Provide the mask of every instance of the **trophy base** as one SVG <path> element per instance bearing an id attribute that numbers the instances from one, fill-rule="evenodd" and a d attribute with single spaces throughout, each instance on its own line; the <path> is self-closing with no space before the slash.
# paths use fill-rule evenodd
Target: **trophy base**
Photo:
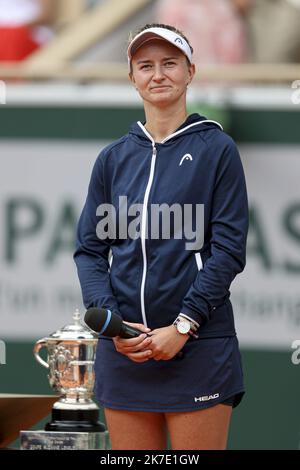
<path id="1" fill-rule="evenodd" d="M 107 450 L 110 448 L 108 431 L 102 432 L 51 432 L 38 430 L 36 431 L 21 431 L 20 436 L 20 442 L 21 440 L 20 449 L 23 450 Z"/>
<path id="2" fill-rule="evenodd" d="M 45 427 L 45 431 L 59 432 L 92 433 L 101 433 L 106 431 L 106 426 L 98 421 L 98 409 L 58 409 L 52 408 L 52 418 L 51 422 L 47 423 Z"/>

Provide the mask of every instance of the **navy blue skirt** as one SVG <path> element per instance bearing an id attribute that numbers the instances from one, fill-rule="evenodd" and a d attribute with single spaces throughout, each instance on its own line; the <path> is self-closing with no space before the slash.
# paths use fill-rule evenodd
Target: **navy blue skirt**
<path id="1" fill-rule="evenodd" d="M 151 412 L 178 412 L 193 411 L 206 408 L 223 402 L 232 403 L 233 408 L 239 404 L 245 391 L 244 386 L 241 359 L 237 336 L 229 337 L 189 340 L 182 349 L 182 357 L 156 361 L 151 359 L 143 363 L 136 363 L 117 351 L 112 340 L 105 338 L 100 338 L 98 343 L 95 367 L 96 380 L 95 385 L 95 395 L 98 401 L 103 407 L 123 410 Z"/>

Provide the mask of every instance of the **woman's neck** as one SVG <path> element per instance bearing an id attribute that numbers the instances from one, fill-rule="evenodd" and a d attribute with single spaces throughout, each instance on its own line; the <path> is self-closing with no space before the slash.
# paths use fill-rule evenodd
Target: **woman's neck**
<path id="1" fill-rule="evenodd" d="M 187 113 L 186 108 L 179 109 L 153 109 L 145 108 L 146 122 L 145 126 L 146 128 L 153 138 L 155 142 L 161 142 L 168 136 L 175 132 L 177 128 L 181 126 L 185 121 L 187 117 Z"/>

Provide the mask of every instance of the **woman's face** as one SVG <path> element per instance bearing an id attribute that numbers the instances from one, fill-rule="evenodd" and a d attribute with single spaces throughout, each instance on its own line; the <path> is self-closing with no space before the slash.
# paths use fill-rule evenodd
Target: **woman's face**
<path id="1" fill-rule="evenodd" d="M 195 73 L 195 66 L 188 64 L 187 58 L 178 48 L 163 40 L 156 39 L 148 42 L 141 46 L 136 52 L 132 59 L 132 70 L 129 75 L 131 80 L 139 92 L 140 95 L 144 101 L 159 106 L 167 106 L 176 102 L 183 98 L 185 100 L 187 86 L 191 81 Z"/>

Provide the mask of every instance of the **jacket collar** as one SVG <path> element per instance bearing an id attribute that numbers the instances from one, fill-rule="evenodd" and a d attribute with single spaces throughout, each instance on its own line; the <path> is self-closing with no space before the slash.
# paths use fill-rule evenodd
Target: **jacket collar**
<path id="1" fill-rule="evenodd" d="M 209 128 L 217 126 L 223 130 L 222 126 L 216 121 L 209 120 L 204 116 L 202 116 L 197 113 L 192 113 L 194 114 L 189 115 L 185 122 L 174 132 L 168 136 L 161 142 L 162 144 L 168 141 L 175 139 L 179 136 L 199 131 L 199 126 L 203 126 L 202 130 L 206 130 Z M 143 124 L 146 124 L 139 121 L 132 125 L 129 133 L 143 140 L 151 141 L 152 145 L 155 143 L 152 137 Z"/>

